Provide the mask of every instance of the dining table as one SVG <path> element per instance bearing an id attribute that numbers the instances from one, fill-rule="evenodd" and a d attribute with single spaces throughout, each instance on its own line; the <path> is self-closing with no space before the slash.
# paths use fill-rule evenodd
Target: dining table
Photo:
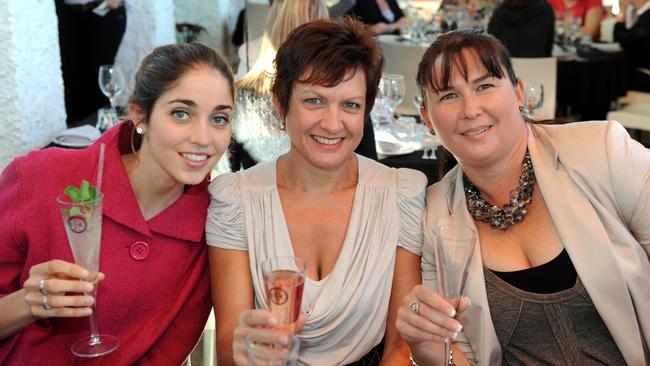
<path id="1" fill-rule="evenodd" d="M 611 43 L 614 47 L 603 47 L 599 50 L 600 44 L 595 44 L 594 47 L 579 47 L 577 52 L 556 55 L 558 60 L 557 69 L 557 107 L 560 115 L 568 116 L 572 114 L 579 115 L 581 120 L 605 120 L 607 112 L 611 109 L 611 104 L 626 94 L 628 86 L 627 67 L 627 59 L 624 51 Z"/>

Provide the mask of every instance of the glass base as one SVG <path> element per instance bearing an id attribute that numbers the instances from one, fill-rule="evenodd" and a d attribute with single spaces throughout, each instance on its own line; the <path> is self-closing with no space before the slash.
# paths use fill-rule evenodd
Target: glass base
<path id="1" fill-rule="evenodd" d="M 79 357 L 89 358 L 102 356 L 112 352 L 118 348 L 120 344 L 119 338 L 109 335 L 100 335 L 96 337 L 89 336 L 81 339 L 72 345 L 71 350 L 73 354 Z"/>

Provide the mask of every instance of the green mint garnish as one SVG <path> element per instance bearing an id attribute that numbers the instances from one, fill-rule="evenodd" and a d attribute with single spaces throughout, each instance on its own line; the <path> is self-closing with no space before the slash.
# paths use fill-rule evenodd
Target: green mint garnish
<path id="1" fill-rule="evenodd" d="M 91 210 L 95 205 L 95 201 L 97 198 L 97 192 L 95 187 L 91 185 L 87 180 L 83 180 L 78 188 L 72 185 L 68 186 L 64 191 L 64 194 L 69 197 L 72 202 L 79 203 L 84 203 L 84 205 L 87 210 Z M 82 213 L 79 207 L 75 206 L 69 210 L 69 215 L 74 216 L 78 215 Z"/>

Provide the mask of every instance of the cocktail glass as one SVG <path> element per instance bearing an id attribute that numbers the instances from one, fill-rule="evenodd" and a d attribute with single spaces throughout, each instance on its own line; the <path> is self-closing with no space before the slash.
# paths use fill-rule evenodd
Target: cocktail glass
<path id="1" fill-rule="evenodd" d="M 283 256 L 269 257 L 261 263 L 261 267 L 262 271 L 266 294 L 266 298 L 269 310 L 277 317 L 278 323 L 278 329 L 282 329 L 291 332 L 295 332 L 295 324 L 299 316 L 302 303 L 306 266 L 306 262 L 302 259 L 297 257 Z"/>
<path id="2" fill-rule="evenodd" d="M 57 198 L 57 202 L 60 208 L 68 241 L 74 257 L 75 263 L 89 271 L 93 277 L 99 270 L 99 260 L 102 219 L 102 208 L 103 194 L 98 193 L 96 199 L 80 202 L 73 202 L 67 195 L 62 195 Z M 72 353 L 80 357 L 96 357 L 108 354 L 118 348 L 120 343 L 116 337 L 109 335 L 99 335 L 96 316 L 96 306 L 93 304 L 93 311 L 89 318 L 91 335 L 79 340 L 71 346 Z M 97 285 L 91 295 L 97 300 Z"/>
<path id="3" fill-rule="evenodd" d="M 470 228 L 460 225 L 439 225 L 435 249 L 436 251 L 436 267 L 438 278 L 439 295 L 445 299 L 457 309 L 464 290 L 468 271 L 476 242 L 476 232 Z M 451 348 L 451 344 L 448 339 L 445 343 L 445 366 L 450 365 Z"/>

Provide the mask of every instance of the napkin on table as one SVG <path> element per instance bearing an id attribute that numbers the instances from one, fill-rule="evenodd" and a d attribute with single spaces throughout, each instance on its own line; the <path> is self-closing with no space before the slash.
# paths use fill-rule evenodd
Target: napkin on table
<path id="1" fill-rule="evenodd" d="M 54 140 L 58 142 L 69 143 L 75 144 L 86 143 L 90 144 L 98 138 L 99 138 L 101 134 L 99 130 L 93 126 L 89 125 L 84 125 L 82 126 L 68 129 L 61 132 L 56 136 Z"/>

